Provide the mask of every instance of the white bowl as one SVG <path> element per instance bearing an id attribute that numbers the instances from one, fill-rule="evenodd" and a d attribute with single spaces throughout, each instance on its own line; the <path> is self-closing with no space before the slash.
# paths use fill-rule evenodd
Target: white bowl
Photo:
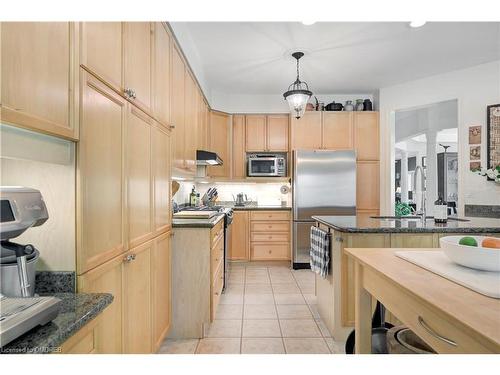
<path id="1" fill-rule="evenodd" d="M 467 267 L 480 270 L 500 272 L 500 250 L 496 249 L 482 247 L 480 245 L 487 236 L 469 236 L 465 234 L 461 236 L 448 236 L 440 238 L 440 247 L 449 259 L 458 264 Z M 462 245 L 459 244 L 460 239 L 467 236 L 473 238 L 478 242 L 478 247 Z"/>

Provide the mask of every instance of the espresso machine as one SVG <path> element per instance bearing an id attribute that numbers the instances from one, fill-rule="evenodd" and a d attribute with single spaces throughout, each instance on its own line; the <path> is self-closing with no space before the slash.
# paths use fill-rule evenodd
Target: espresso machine
<path id="1" fill-rule="evenodd" d="M 12 242 L 11 239 L 17 237 L 30 228 L 44 224 L 48 218 L 48 212 L 40 192 L 34 189 L 22 187 L 0 187 L 0 238 L 1 242 L 0 259 L 0 348 L 29 330 L 37 326 L 46 324 L 53 320 L 58 314 L 61 301 L 54 297 L 40 297 L 34 295 L 35 273 L 35 268 L 39 255 L 38 250 L 31 244 L 24 245 Z"/>

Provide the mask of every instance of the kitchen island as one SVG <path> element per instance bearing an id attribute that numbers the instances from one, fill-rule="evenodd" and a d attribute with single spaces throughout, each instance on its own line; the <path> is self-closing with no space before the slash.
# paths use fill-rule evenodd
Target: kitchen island
<path id="1" fill-rule="evenodd" d="M 325 279 L 316 275 L 316 289 L 318 309 L 320 315 L 332 335 L 338 340 L 345 340 L 347 336 L 353 329 L 355 320 L 354 262 L 346 253 L 345 248 L 439 248 L 439 238 L 447 235 L 460 234 L 474 234 L 500 237 L 500 219 L 482 218 L 465 218 L 458 220 L 450 220 L 445 224 L 435 224 L 433 219 L 427 219 L 424 226 L 418 218 L 401 219 L 391 218 L 380 218 L 359 214 L 355 216 L 312 216 L 318 226 L 331 232 L 332 236 L 330 272 Z M 399 322 L 389 309 L 386 320 L 395 323 Z"/>

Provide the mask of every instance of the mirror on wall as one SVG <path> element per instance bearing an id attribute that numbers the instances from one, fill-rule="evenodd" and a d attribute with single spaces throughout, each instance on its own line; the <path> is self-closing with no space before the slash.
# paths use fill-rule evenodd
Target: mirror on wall
<path id="1" fill-rule="evenodd" d="M 395 111 L 394 144 L 394 157 L 393 172 L 395 189 L 393 197 L 397 213 L 410 214 L 422 210 L 422 174 L 415 172 L 419 166 L 423 169 L 425 178 L 423 182 L 426 192 L 427 215 L 431 215 L 434 202 L 440 197 L 447 201 L 449 214 L 456 214 L 459 200 L 458 181 L 458 111 L 457 100 L 449 100 L 415 108 Z"/>

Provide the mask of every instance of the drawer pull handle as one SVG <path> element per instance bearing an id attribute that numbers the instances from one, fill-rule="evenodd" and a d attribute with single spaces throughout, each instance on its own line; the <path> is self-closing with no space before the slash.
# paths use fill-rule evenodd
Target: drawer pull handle
<path id="1" fill-rule="evenodd" d="M 434 337 L 451 345 L 456 347 L 457 345 L 457 343 L 452 340 L 449 339 L 440 335 L 430 328 L 421 316 L 418 316 L 418 321 L 421 326 L 430 334 Z"/>

